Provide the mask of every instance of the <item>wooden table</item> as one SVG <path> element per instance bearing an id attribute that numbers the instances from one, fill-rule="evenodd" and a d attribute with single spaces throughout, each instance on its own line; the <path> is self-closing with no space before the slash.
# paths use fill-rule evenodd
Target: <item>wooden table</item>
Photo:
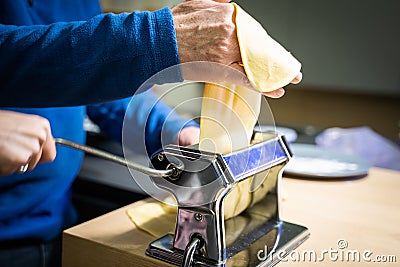
<path id="1" fill-rule="evenodd" d="M 400 259 L 400 172 L 377 168 L 372 168 L 368 176 L 359 179 L 343 180 L 313 180 L 284 178 L 282 184 L 285 198 L 281 206 L 281 219 L 308 227 L 311 234 L 310 238 L 287 257 L 277 266 L 323 266 L 330 265 L 341 266 L 345 265 L 372 266 L 399 266 Z M 137 202 L 67 230 L 64 234 L 63 245 L 63 267 L 118 266 L 171 266 L 146 256 L 144 252 L 148 245 L 154 238 L 136 229 L 126 214 L 126 210 L 143 202 Z M 397 261 L 383 263 L 376 260 Z"/>

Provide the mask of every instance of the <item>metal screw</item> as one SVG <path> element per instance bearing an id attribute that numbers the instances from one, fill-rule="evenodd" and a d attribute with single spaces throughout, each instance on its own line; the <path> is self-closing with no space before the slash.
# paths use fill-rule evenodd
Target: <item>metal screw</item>
<path id="1" fill-rule="evenodd" d="M 169 170 L 173 170 L 172 174 L 168 177 L 170 180 L 174 181 L 179 179 L 180 178 L 181 170 L 179 170 L 179 169 L 174 166 L 176 165 L 174 165 L 170 163 L 171 164 L 168 164 L 166 169 Z"/>
<path id="2" fill-rule="evenodd" d="M 157 159 L 160 161 L 163 161 L 165 157 L 164 156 L 164 155 L 160 153 L 160 154 L 157 155 Z"/>
<path id="3" fill-rule="evenodd" d="M 194 217 L 196 221 L 201 221 L 203 218 L 202 214 L 198 213 L 195 213 Z"/>

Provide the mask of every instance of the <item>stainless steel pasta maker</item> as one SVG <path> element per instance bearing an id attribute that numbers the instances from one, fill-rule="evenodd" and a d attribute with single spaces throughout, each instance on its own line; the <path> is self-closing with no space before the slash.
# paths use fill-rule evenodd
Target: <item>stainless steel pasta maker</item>
<path id="1" fill-rule="evenodd" d="M 192 266 L 273 266 L 308 238 L 309 233 L 306 227 L 280 220 L 279 211 L 281 199 L 280 190 L 283 169 L 292 156 L 283 136 L 278 134 L 263 134 L 261 140 L 244 149 L 227 154 L 212 153 L 198 150 L 197 146 L 183 147 L 169 144 L 151 158 L 151 168 L 129 162 L 122 158 L 85 146 L 61 139 L 56 139 L 56 143 L 69 146 L 113 161 L 148 174 L 156 186 L 171 193 L 175 197 L 178 207 L 175 230 L 175 234 L 168 234 L 161 238 L 150 243 L 146 251 L 147 255 L 175 265 Z M 251 178 L 251 188 L 254 192 L 252 204 L 243 213 L 224 221 L 224 203 L 228 195 L 238 184 Z M 267 190 L 264 189 L 265 184 L 273 185 Z"/>

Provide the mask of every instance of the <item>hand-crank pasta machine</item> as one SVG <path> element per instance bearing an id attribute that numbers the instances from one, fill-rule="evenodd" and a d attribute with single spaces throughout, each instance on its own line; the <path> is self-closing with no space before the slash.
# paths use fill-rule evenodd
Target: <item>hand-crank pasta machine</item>
<path id="1" fill-rule="evenodd" d="M 280 220 L 279 209 L 281 200 L 280 191 L 280 185 L 283 169 L 292 156 L 283 136 L 270 134 L 265 140 L 254 143 L 247 148 L 227 154 L 212 153 L 198 150 L 196 146 L 184 147 L 169 145 L 152 157 L 151 162 L 154 168 L 150 168 L 129 162 L 122 158 L 85 146 L 80 145 L 61 139 L 56 139 L 56 143 L 66 145 L 111 160 L 149 175 L 156 186 L 169 192 L 175 197 L 178 205 L 175 233 L 166 235 L 150 244 L 146 251 L 147 255 L 172 264 L 186 266 L 273 266 L 309 237 L 308 228 Z M 247 179 L 251 179 L 251 187 L 254 192 L 252 204 L 243 213 L 224 221 L 224 201 L 235 186 Z M 264 189 L 266 180 L 270 188 Z"/>

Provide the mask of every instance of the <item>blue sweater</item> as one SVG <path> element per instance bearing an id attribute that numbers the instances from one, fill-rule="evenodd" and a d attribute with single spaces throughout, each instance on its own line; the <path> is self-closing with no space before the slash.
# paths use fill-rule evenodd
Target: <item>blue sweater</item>
<path id="1" fill-rule="evenodd" d="M 129 98 L 97 105 L 67 107 L 77 105 L 131 96 L 140 84 L 153 74 L 169 66 L 179 63 L 171 13 L 167 8 L 153 13 L 145 12 L 137 12 L 130 14 L 101 14 L 97 0 L 35 0 L 31 7 L 26 0 L 1 0 L 0 8 L 0 106 L 24 106 L 29 108 L 11 110 L 40 115 L 49 119 L 54 136 L 68 139 L 81 143 L 85 143 L 85 133 L 83 127 L 83 121 L 86 114 L 112 137 L 121 140 L 121 129 Z M 63 228 L 73 223 L 73 218 L 70 214 L 70 187 L 79 170 L 83 156 L 83 153 L 64 147 L 57 147 L 57 156 L 54 162 L 39 165 L 32 171 L 24 174 L 0 177 L 0 240 L 6 240 L 24 238 L 51 239 L 60 234 Z M 146 144 L 150 154 L 161 146 L 160 139 L 161 129 L 171 110 L 160 102 L 151 110 L 152 105 L 156 99 L 151 90 L 133 97 L 138 100 L 132 110 L 130 123 L 132 132 L 146 130 Z M 167 127 L 167 142 L 172 142 L 179 130 L 187 121 L 174 114 L 172 121 Z M 37 97 L 25 97 L 23 92 L 37 91 Z M 61 105 L 65 108 L 31 108 L 44 105 L 51 106 Z M 47 95 L 49 100 L 44 103 L 41 99 Z M 143 115 L 150 114 L 147 122 Z"/>
<path id="2" fill-rule="evenodd" d="M 166 68 L 179 63 L 175 34 L 172 17 L 168 9 L 163 9 L 156 12 L 135 12 L 131 14 L 100 14 L 99 0 L 34 0 L 30 7 L 27 0 L 1 0 L 0 8 L 0 106 L 49 107 L 98 103 L 132 96 L 135 90 L 152 75 Z M 178 81 L 180 77 L 171 77 L 171 81 Z M 33 97 L 26 97 L 26 95 L 32 96 L 32 90 L 36 91 Z M 46 102 L 41 101 L 47 98 Z"/>

